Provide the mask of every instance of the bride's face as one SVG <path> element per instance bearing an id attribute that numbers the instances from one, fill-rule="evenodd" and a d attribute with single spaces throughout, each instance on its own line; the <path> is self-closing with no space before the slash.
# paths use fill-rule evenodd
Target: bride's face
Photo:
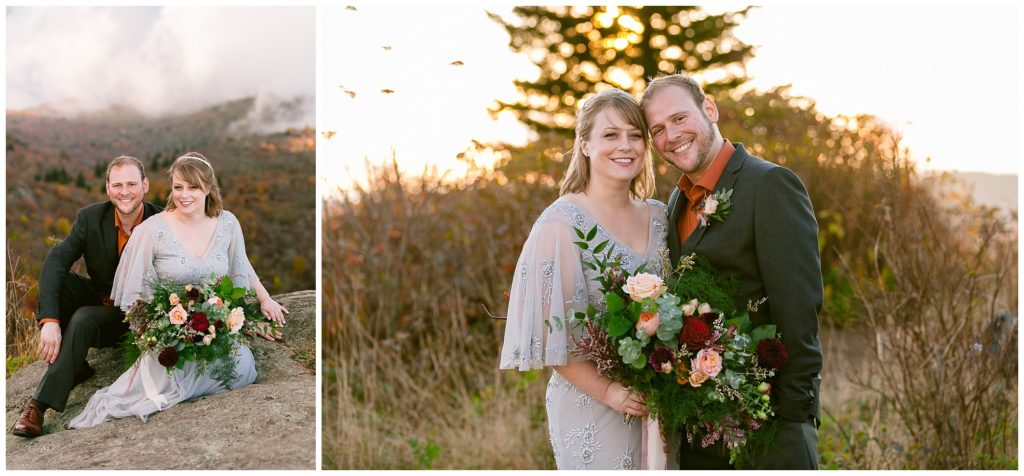
<path id="1" fill-rule="evenodd" d="M 644 132 L 625 121 L 613 108 L 607 108 L 597 114 L 588 138 L 581 143 L 584 154 L 589 158 L 591 179 L 602 178 L 617 181 L 631 182 L 642 170 L 646 151 L 646 144 Z"/>
<path id="2" fill-rule="evenodd" d="M 174 203 L 176 208 L 186 215 L 199 214 L 205 214 L 205 209 L 207 193 L 201 186 L 189 184 L 176 173 L 172 179 L 172 191 L 171 198 Z"/>

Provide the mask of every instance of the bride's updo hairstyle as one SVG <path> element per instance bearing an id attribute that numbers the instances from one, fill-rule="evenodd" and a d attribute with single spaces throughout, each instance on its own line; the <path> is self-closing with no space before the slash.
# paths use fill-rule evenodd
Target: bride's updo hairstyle
<path id="1" fill-rule="evenodd" d="M 171 190 L 168 196 L 165 211 L 175 210 L 176 206 L 172 198 L 173 190 L 173 180 L 176 174 L 182 180 L 192 186 L 198 187 L 207 193 L 205 208 L 206 215 L 210 217 L 217 217 L 223 209 L 223 202 L 217 181 L 211 164 L 203 155 L 197 152 L 189 152 L 177 158 L 168 170 L 168 175 L 171 180 Z"/>
<path id="2" fill-rule="evenodd" d="M 641 172 L 630 182 L 630 196 L 639 199 L 648 199 L 655 193 L 655 179 L 650 148 L 647 143 L 647 126 L 645 117 L 639 104 L 633 96 L 619 89 L 607 89 L 587 100 L 577 113 L 574 140 L 569 167 L 560 185 L 560 195 L 585 192 L 589 184 L 590 174 L 589 158 L 582 151 L 582 141 L 590 138 L 596 117 L 605 109 L 612 108 L 627 123 L 641 131 L 645 139 L 645 150 Z"/>

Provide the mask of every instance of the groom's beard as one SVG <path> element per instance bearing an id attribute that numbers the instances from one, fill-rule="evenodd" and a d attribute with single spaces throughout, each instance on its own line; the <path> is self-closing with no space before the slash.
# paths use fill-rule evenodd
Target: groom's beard
<path id="1" fill-rule="evenodd" d="M 716 158 L 711 157 L 711 147 L 715 139 L 715 132 L 711 127 L 711 120 L 700 111 L 700 118 L 703 123 L 703 132 L 697 140 L 697 162 L 688 170 L 678 168 L 685 174 L 690 174 L 703 169 L 707 169 L 709 164 Z"/>
<path id="2" fill-rule="evenodd" d="M 709 118 L 701 110 L 701 117 L 703 125 L 703 129 L 702 133 L 695 141 L 697 160 L 692 167 L 687 169 L 669 160 L 665 160 L 670 165 L 684 174 L 690 174 L 706 168 L 714 158 L 711 155 L 711 149 L 715 140 L 713 128 Z M 658 150 L 663 159 L 667 155 Z"/>

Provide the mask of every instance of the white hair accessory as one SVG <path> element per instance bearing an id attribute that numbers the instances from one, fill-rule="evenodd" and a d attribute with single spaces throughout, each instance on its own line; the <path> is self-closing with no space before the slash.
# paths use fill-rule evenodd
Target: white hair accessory
<path id="1" fill-rule="evenodd" d="M 211 164 L 204 158 L 196 155 L 191 155 L 187 154 L 180 157 L 181 158 L 185 158 L 197 160 L 202 162 L 207 165 L 210 169 L 213 172 L 213 168 Z"/>

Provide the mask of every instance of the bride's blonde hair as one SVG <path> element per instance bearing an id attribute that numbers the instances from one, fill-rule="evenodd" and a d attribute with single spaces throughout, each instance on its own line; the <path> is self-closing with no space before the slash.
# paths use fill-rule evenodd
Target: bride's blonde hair
<path id="1" fill-rule="evenodd" d="M 217 181 L 211 164 L 203 155 L 197 152 L 189 152 L 177 158 L 168 170 L 168 175 L 171 180 L 171 189 L 168 195 L 165 210 L 169 211 L 177 208 L 172 198 L 173 194 L 173 182 L 175 175 L 191 186 L 198 187 L 207 193 L 205 208 L 206 215 L 210 217 L 217 217 L 223 209 L 223 202 Z"/>
<path id="2" fill-rule="evenodd" d="M 643 164 L 641 171 L 630 183 L 630 195 L 638 199 L 648 199 L 655 193 L 655 179 L 652 156 L 647 139 L 647 126 L 645 117 L 639 104 L 633 96 L 622 90 L 613 88 L 603 91 L 586 101 L 577 113 L 574 142 L 569 167 L 560 185 L 560 195 L 585 192 L 589 184 L 590 174 L 590 159 L 582 152 L 582 141 L 587 140 L 592 132 L 595 120 L 598 114 L 608 108 L 614 109 L 625 122 L 641 131 L 644 136 L 645 152 L 642 158 Z"/>

